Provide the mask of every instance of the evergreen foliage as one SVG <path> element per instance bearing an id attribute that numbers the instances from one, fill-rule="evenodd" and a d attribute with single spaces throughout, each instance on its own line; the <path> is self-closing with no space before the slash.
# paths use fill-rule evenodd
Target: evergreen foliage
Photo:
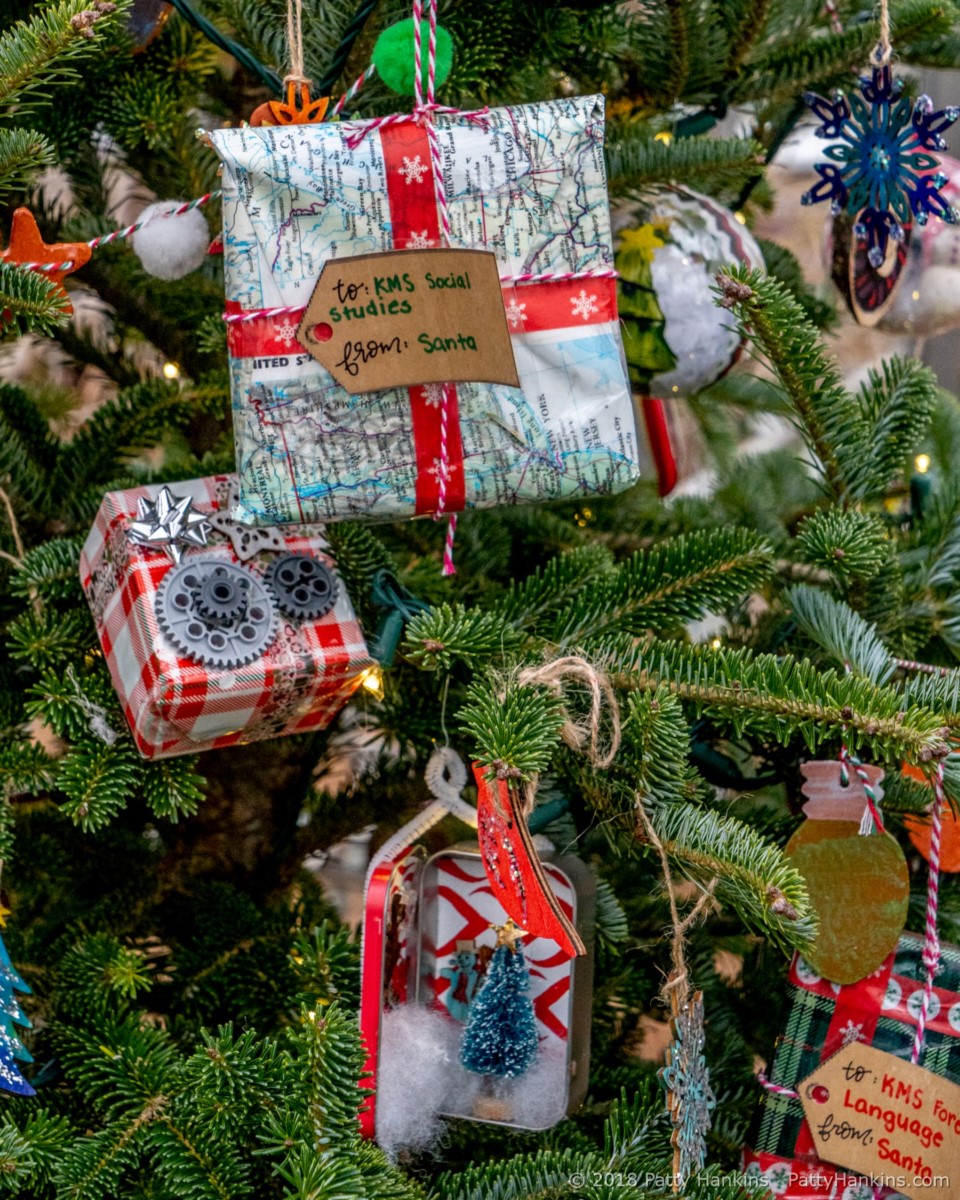
<path id="1" fill-rule="evenodd" d="M 786 251 L 766 245 L 767 275 L 731 267 L 716 289 L 767 375 L 733 374 L 695 401 L 719 448 L 715 495 L 661 506 L 648 482 L 609 502 L 466 514 L 460 522 L 456 580 L 438 574 L 442 530 L 429 523 L 331 527 L 327 537 L 371 642 L 386 622 L 390 596 L 405 603 L 406 632 L 377 701 L 362 692 L 339 725 L 320 734 L 156 763 L 138 757 L 105 668 L 77 572 L 81 547 L 104 491 L 150 479 L 171 481 L 232 468 L 220 260 L 171 285 L 146 276 L 127 247 L 109 245 L 66 284 L 96 297 L 104 322 L 65 321 L 63 296 L 43 277 L 0 262 L 1 334 L 50 336 L 76 378 L 104 380 L 106 399 L 81 422 L 60 393 L 32 384 L 0 384 L 0 858 L 13 917 L 6 941 L 34 995 L 25 1002 L 35 1029 L 22 1032 L 37 1098 L 7 1101 L 0 1117 L 0 1192 L 19 1196 L 174 1200 L 365 1197 L 482 1200 L 568 1195 L 579 1172 L 599 1200 L 664 1196 L 669 1184 L 621 1185 L 623 1176 L 667 1179 L 673 1152 L 654 1064 L 637 1053 L 669 963 L 659 865 L 638 815 L 641 804 L 676 870 L 719 902 L 690 945 L 691 974 L 705 994 L 713 1085 L 720 1100 L 710 1144 L 717 1165 L 685 1191 L 699 1200 L 740 1200 L 750 1188 L 731 1175 L 757 1095 L 752 1071 L 779 1031 L 785 952 L 806 947 L 817 927 L 803 881 L 781 852 L 797 820 L 798 762 L 847 748 L 887 769 L 887 815 L 924 811 L 930 788 L 901 777 L 901 763 L 944 772 L 948 797 L 960 804 L 960 501 L 960 406 L 917 361 L 893 358 L 851 391 L 823 339 L 834 314 Z M 445 735 L 467 758 L 501 767 L 569 808 L 547 831 L 558 845 L 572 843 L 601 877 L 590 1100 L 581 1112 L 542 1136 L 456 1124 L 436 1156 L 391 1164 L 356 1132 L 364 1051 L 358 1036 L 359 954 L 355 936 L 326 905 L 304 858 L 369 825 L 378 845 L 423 804 L 422 764 Z M 602 90 L 607 97 L 609 182 L 615 204 L 679 180 L 753 216 L 765 199 L 764 165 L 799 115 L 799 93 L 847 85 L 876 37 L 863 5 L 838 0 L 839 34 L 821 4 L 780 0 L 674 0 L 663 6 L 592 0 L 444 0 L 440 14 L 456 49 L 442 103 L 467 107 Z M 83 241 L 116 226 L 117 174 L 147 196 L 191 198 L 215 187 L 216 162 L 194 139 L 196 125 L 245 120 L 285 69 L 283 0 L 196 0 L 198 17 L 260 61 L 234 62 L 178 11 L 134 54 L 123 4 L 0 2 L 0 218 L 29 203 L 47 240 Z M 336 96 L 366 67 L 379 31 L 410 14 L 405 1 L 304 0 L 307 69 L 316 80 L 337 65 Z M 585 719 L 591 699 L 580 685 L 537 686 L 523 672 L 559 655 L 582 655 L 608 674 L 619 704 L 622 744 L 610 770 L 599 771 L 564 740 L 564 721 Z M 944 66 L 960 63 L 960 15 L 942 0 L 894 3 L 896 50 L 906 62 Z M 806 448 L 737 460 L 726 422 L 763 410 L 790 415 Z M 932 458 L 932 486 L 921 510 L 909 501 L 910 460 L 921 449 Z M 712 136 L 731 104 L 754 107 L 752 137 Z M 942 937 L 960 938 L 960 886 L 944 879 Z M 369 116 L 394 110 L 398 100 L 375 78 L 354 104 Z M 37 181 L 51 164 L 63 170 L 69 204 Z M 910 922 L 923 928 L 922 875 L 916 876 Z M 161 362 L 179 367 L 176 383 L 158 378 Z M 905 658 L 939 668 L 917 674 Z"/>

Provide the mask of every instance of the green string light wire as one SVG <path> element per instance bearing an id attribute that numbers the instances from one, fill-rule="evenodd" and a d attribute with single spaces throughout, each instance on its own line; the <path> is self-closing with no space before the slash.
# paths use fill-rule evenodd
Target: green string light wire
<path id="1" fill-rule="evenodd" d="M 356 13 L 344 33 L 327 70 L 317 85 L 317 95 L 324 96 L 330 94 L 344 67 L 351 50 L 376 6 L 378 0 L 361 0 Z"/>
<path id="2" fill-rule="evenodd" d="M 230 54 L 244 67 L 258 78 L 267 87 L 278 96 L 282 94 L 282 81 L 279 75 L 265 66 L 250 52 L 240 45 L 224 35 L 206 18 L 196 12 L 186 0 L 171 0 L 176 11 L 215 45 Z"/>
<path id="3" fill-rule="evenodd" d="M 215 45 L 231 55 L 276 95 L 282 95 L 283 85 L 281 77 L 263 64 L 248 50 L 225 35 L 209 20 L 194 10 L 188 0 L 170 0 L 176 11 Z M 317 95 L 324 96 L 329 94 L 341 74 L 350 52 L 377 4 L 377 0 L 362 0 L 335 51 L 329 67 L 317 85 Z"/>

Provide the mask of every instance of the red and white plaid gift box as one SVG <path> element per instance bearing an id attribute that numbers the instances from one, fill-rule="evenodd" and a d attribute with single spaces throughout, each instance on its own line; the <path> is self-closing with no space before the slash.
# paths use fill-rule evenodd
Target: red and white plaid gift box
<path id="1" fill-rule="evenodd" d="M 140 753 L 147 758 L 165 757 L 320 729 L 330 724 L 373 663 L 350 600 L 341 582 L 334 606 L 321 618 L 299 621 L 279 616 L 274 636 L 263 652 L 249 664 L 227 670 L 205 666 L 179 653 L 161 630 L 155 610 L 158 587 L 175 564 L 164 550 L 138 546 L 127 535 L 141 497 L 155 502 L 160 484 L 106 494 L 81 554 L 80 572 L 111 677 Z M 261 576 L 278 553 L 309 552 L 334 570 L 320 526 L 285 526 L 283 532 L 242 530 L 221 519 L 201 554 L 236 564 L 234 538 L 253 539 L 258 551 L 244 564 Z M 228 514 L 237 482 L 231 476 L 217 476 L 170 485 L 175 496 L 190 496 L 196 511 Z M 184 560 L 198 552 L 187 549 Z"/>

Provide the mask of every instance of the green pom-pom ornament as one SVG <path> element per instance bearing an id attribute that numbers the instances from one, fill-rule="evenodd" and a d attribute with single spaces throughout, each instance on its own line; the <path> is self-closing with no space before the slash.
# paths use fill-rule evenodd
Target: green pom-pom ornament
<path id="1" fill-rule="evenodd" d="M 378 38 L 373 51 L 372 60 L 378 76 L 390 89 L 402 95 L 413 95 L 415 91 L 414 22 L 411 17 L 385 29 Z M 453 59 L 453 44 L 450 34 L 439 25 L 436 32 L 436 87 L 440 88 L 450 75 Z M 427 20 L 421 20 L 422 79 L 426 86 L 429 34 L 429 24 Z"/>

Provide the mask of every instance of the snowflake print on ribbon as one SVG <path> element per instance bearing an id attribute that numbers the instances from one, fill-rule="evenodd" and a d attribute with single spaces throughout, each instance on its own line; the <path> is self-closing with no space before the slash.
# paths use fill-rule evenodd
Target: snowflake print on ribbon
<path id="1" fill-rule="evenodd" d="M 840 1031 L 845 1046 L 864 1039 L 863 1023 L 855 1023 L 850 1019 Z"/>
<path id="2" fill-rule="evenodd" d="M 773 1195 L 780 1196 L 785 1193 L 791 1180 L 791 1173 L 787 1166 L 780 1164 L 774 1164 L 763 1174 L 762 1178 Z"/>
<path id="3" fill-rule="evenodd" d="M 441 479 L 448 481 L 453 473 L 457 468 L 457 464 L 444 463 L 440 458 L 436 458 L 432 466 L 428 468 L 427 473 L 434 476 L 439 482 Z"/>
<path id="4" fill-rule="evenodd" d="M 431 383 L 423 386 L 423 396 L 425 404 L 434 408 L 439 408 L 443 400 L 445 389 L 443 384 L 439 383 Z"/>
<path id="5" fill-rule="evenodd" d="M 433 240 L 429 237 L 427 229 L 421 232 L 415 232 L 410 235 L 407 240 L 407 249 L 423 249 L 430 248 L 433 244 Z M 405 158 L 405 162 L 410 161 Z"/>
<path id="6" fill-rule="evenodd" d="M 599 310 L 596 294 L 588 294 L 582 287 L 577 297 L 571 297 L 572 315 L 582 317 L 584 321 Z"/>
<path id="7" fill-rule="evenodd" d="M 842 1200 L 874 1200 L 875 1192 L 871 1185 L 864 1183 L 854 1183 L 845 1188 L 842 1196 Z M 893 1200 L 893 1196 L 888 1199 Z"/>
<path id="8" fill-rule="evenodd" d="M 403 165 L 398 168 L 398 172 L 404 179 L 407 184 L 414 183 L 419 184 L 427 173 L 429 168 L 422 160 L 419 154 L 412 159 L 408 156 L 403 156 Z"/>
<path id="9" fill-rule="evenodd" d="M 660 1070 L 659 1076 L 668 1094 L 668 1106 L 673 1124 L 674 1170 L 682 1187 L 688 1178 L 702 1168 L 706 1155 L 706 1136 L 711 1124 L 711 1114 L 716 1105 L 715 1096 L 710 1086 L 709 1071 L 705 1057 L 704 1010 L 702 993 L 696 992 L 686 1003 L 679 1005 L 674 991 L 671 996 L 674 1012 L 671 1022 L 673 1040 L 666 1052 L 666 1066 Z"/>
<path id="10" fill-rule="evenodd" d="M 878 269 L 886 258 L 889 240 L 902 241 L 905 225 L 913 217 L 922 227 L 933 214 L 954 225 L 960 218 L 960 213 L 947 203 L 939 190 L 948 182 L 937 157 L 928 151 L 945 151 L 948 147 L 941 135 L 960 115 L 956 107 L 935 111 L 928 96 L 921 96 L 912 107 L 908 98 L 901 96 L 903 81 L 894 79 L 889 66 L 874 67 L 871 76 L 861 77 L 859 86 L 862 97 L 836 92 L 832 101 L 808 92 L 803 99 L 822 123 L 815 135 L 835 140 L 824 152 L 834 163 L 815 165 L 821 180 L 801 197 L 804 205 L 829 200 L 834 216 L 844 210 L 856 218 L 855 234 L 866 241 L 868 262 Z"/>
<path id="11" fill-rule="evenodd" d="M 526 304 L 513 299 L 505 310 L 505 314 L 508 321 L 514 329 L 521 328 L 526 320 Z"/>
<path id="12" fill-rule="evenodd" d="M 296 339 L 297 330 L 297 326 L 292 323 L 288 317 L 283 322 L 275 327 L 275 337 L 289 349 Z"/>

